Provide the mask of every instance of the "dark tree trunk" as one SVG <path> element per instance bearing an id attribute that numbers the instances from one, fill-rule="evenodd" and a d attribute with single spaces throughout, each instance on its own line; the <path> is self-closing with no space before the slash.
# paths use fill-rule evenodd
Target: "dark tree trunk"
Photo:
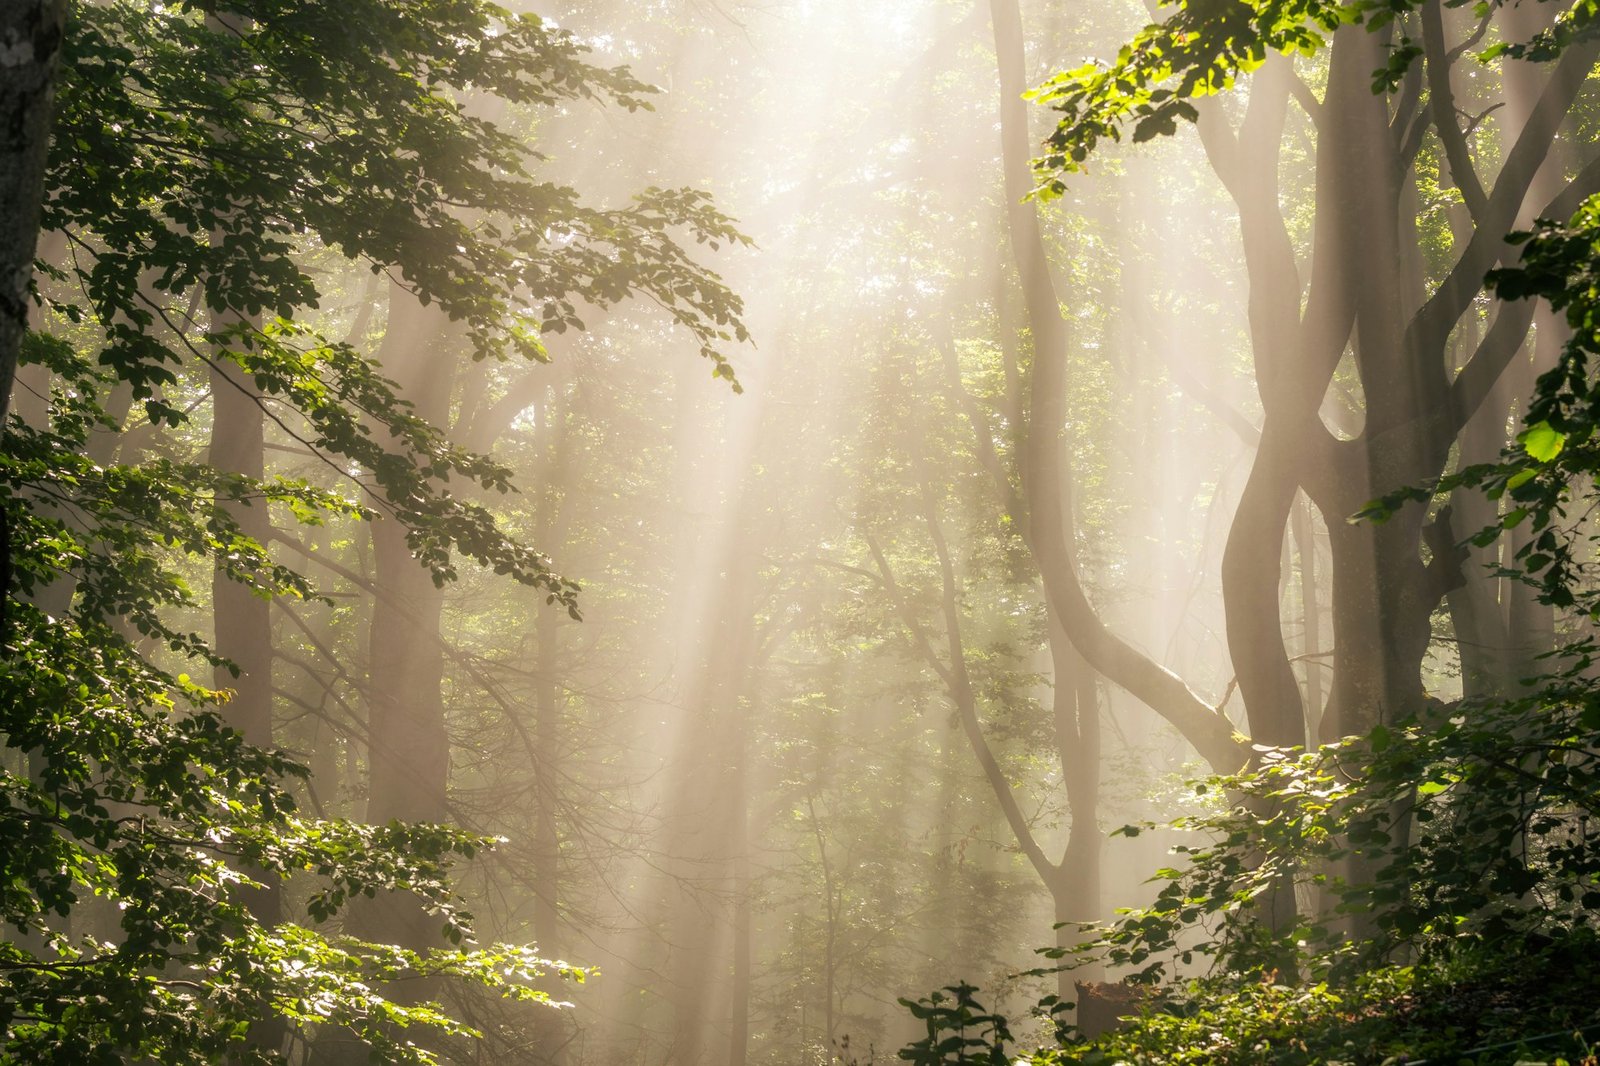
<path id="1" fill-rule="evenodd" d="M 7 416 L 22 337 L 28 328 L 29 295 L 49 148 L 55 78 L 63 44 L 67 0 L 9 0 L 0 7 L 0 203 L 6 206 L 0 214 L 0 425 Z"/>

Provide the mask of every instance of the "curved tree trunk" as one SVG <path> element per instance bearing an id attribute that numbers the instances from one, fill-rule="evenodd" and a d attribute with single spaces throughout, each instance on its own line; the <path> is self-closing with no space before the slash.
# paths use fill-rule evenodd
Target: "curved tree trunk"
<path id="1" fill-rule="evenodd" d="M 1033 205 L 1023 199 L 1032 185 L 1029 167 L 1031 142 L 1023 93 L 1027 88 L 1021 20 L 1017 0 L 990 0 L 1000 86 L 1002 149 L 1008 228 L 1035 352 L 1028 408 L 1029 419 L 1020 462 L 1024 491 L 1029 503 L 1029 537 L 1050 604 L 1077 651 L 1095 671 L 1132 693 L 1175 726 L 1217 772 L 1235 771 L 1245 761 L 1245 748 L 1235 740 L 1233 727 L 1224 715 L 1207 705 L 1181 679 L 1106 629 L 1083 589 L 1076 565 L 1069 502 L 1072 474 L 1065 451 L 1070 337 Z"/>

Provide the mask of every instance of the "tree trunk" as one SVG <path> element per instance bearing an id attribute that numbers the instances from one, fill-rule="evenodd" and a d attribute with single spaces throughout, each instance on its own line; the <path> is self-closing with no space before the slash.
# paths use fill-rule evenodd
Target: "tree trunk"
<path id="1" fill-rule="evenodd" d="M 374 589 L 368 638 L 368 787 L 365 822 L 448 822 L 447 792 L 450 756 L 443 697 L 444 658 L 440 627 L 444 595 L 407 545 L 406 528 L 390 514 L 380 514 L 370 525 Z M 402 286 L 391 283 L 387 326 L 378 356 L 383 373 L 396 383 L 398 395 L 412 403 L 415 414 L 438 428 L 446 425 L 458 354 L 450 324 L 436 308 L 425 308 Z M 345 917 L 345 932 L 363 939 L 420 951 L 446 946 L 440 925 L 410 892 L 391 892 L 354 900 Z M 367 1048 L 342 1031 L 330 1028 L 317 1042 L 313 1062 L 318 1066 L 353 1066 L 368 1061 Z M 387 991 L 399 1002 L 413 1003 L 438 997 L 437 981 L 412 981 Z"/>
<path id="2" fill-rule="evenodd" d="M 238 673 L 220 667 L 216 673 L 215 686 L 233 692 L 224 709 L 224 719 L 253 745 L 269 749 L 274 745 L 272 680 L 273 656 L 270 601 L 254 594 L 248 586 L 230 579 L 220 563 L 214 570 L 212 588 L 215 651 L 232 662 Z M 258 480 L 265 476 L 264 423 L 259 391 L 244 373 L 226 359 L 217 359 L 210 372 L 213 411 L 208 463 L 218 470 Z M 251 504 L 229 504 L 224 507 L 243 533 L 261 545 L 269 544 L 271 527 L 267 504 L 261 500 Z M 281 919 L 280 888 L 275 884 L 246 894 L 253 915 L 267 925 Z"/>
<path id="3" fill-rule="evenodd" d="M 390 516 L 381 516 L 371 526 L 376 591 L 369 636 L 369 793 L 365 821 L 446 822 L 449 755 L 442 691 L 444 662 L 440 628 L 444 592 L 411 553 L 404 525 Z M 446 426 L 457 355 L 447 323 L 436 310 L 421 307 L 409 293 L 392 285 L 387 329 L 378 361 L 420 417 L 437 426 Z M 441 941 L 432 921 L 408 898 L 390 896 L 376 901 L 355 924 L 362 934 L 416 949 L 436 945 Z"/>
<path id="4" fill-rule="evenodd" d="M 1524 682 L 1549 668 L 1540 657 L 1555 646 L 1555 613 L 1549 605 L 1538 602 L 1536 589 L 1522 581 L 1506 580 L 1506 630 L 1510 638 L 1506 666 L 1507 692 L 1517 695 L 1525 690 Z M 1557 365 L 1560 350 L 1572 334 L 1566 320 L 1541 299 L 1534 314 L 1534 341 L 1531 361 L 1520 360 L 1507 372 L 1515 375 L 1512 386 L 1524 406 L 1532 395 L 1534 378 Z M 1548 75 L 1544 64 L 1507 60 L 1502 78 L 1505 92 L 1505 127 L 1511 138 L 1522 131 L 1534 111 Z M 1556 144 L 1531 182 L 1517 228 L 1529 226 L 1543 207 L 1559 193 L 1563 184 L 1563 144 Z M 1499 11 L 1507 39 L 1524 42 L 1552 25 L 1557 12 L 1542 5 L 1512 5 Z M 1507 551 L 1513 557 L 1534 535 L 1526 524 L 1511 530 Z"/>
<path id="5" fill-rule="evenodd" d="M 680 756 L 676 800 L 671 816 L 677 825 L 673 851 L 685 881 L 701 887 L 679 892 L 671 939 L 681 961 L 673 973 L 675 1003 L 673 1063 L 697 1066 L 707 1057 L 712 1031 L 733 1020 L 739 1009 L 730 980 L 738 963 L 738 895 L 732 897 L 733 912 L 725 911 L 723 901 L 737 889 L 741 821 L 748 817 L 743 795 L 743 763 L 747 759 L 744 719 L 755 632 L 755 579 L 760 539 L 748 504 L 754 502 L 754 492 L 747 485 L 740 491 L 746 500 L 734 508 L 732 541 L 710 607 L 706 644 L 698 652 L 699 681 L 690 700 L 694 732 Z"/>
<path id="6" fill-rule="evenodd" d="M 1321 601 L 1318 579 L 1315 528 L 1309 502 L 1302 499 L 1295 504 L 1291 513 L 1291 530 L 1299 563 L 1299 574 L 1303 617 L 1302 636 L 1302 659 L 1305 678 L 1304 704 L 1306 715 L 1305 734 L 1307 738 L 1315 737 L 1324 708 L 1323 674 L 1326 664 L 1322 658 Z"/>
<path id="7" fill-rule="evenodd" d="M 733 920 L 731 1011 L 728 1057 L 729 1066 L 747 1066 L 749 1045 L 753 955 L 750 844 L 747 773 L 742 762 L 738 766 L 731 813 L 733 836 L 731 843 L 733 858 Z"/>
<path id="8" fill-rule="evenodd" d="M 1098 696 L 1094 673 L 1076 652 L 1052 614 L 1049 629 L 1053 680 L 1053 710 L 1055 741 L 1070 813 L 1067 841 L 1061 861 L 1045 880 L 1053 901 L 1057 947 L 1069 948 L 1085 939 L 1080 925 L 1101 920 L 1101 859 L 1104 841 L 1098 823 L 1101 753 Z M 1070 1000 L 1073 980 L 1100 980 L 1104 969 L 1097 963 L 1058 972 L 1058 996 Z"/>
<path id="9" fill-rule="evenodd" d="M 558 776 L 562 755 L 564 705 L 560 684 L 560 638 L 564 610 L 533 595 L 535 654 L 534 674 L 535 820 L 533 843 L 533 931 L 542 958 L 560 959 L 565 949 L 560 910 L 563 893 Z M 569 452 L 566 428 L 569 414 L 554 398 L 556 390 L 552 384 L 540 409 L 539 427 L 552 427 L 549 464 L 541 485 L 535 519 L 535 542 L 542 551 L 555 552 L 564 543 L 565 516 L 562 495 L 566 483 Z M 543 1061 L 556 1065 L 564 1061 L 568 1032 L 565 1017 L 542 1018 L 539 1024 L 543 1039 Z"/>
<path id="10" fill-rule="evenodd" d="M 6 206 L 0 214 L 0 426 L 8 414 L 22 337 L 27 330 L 31 283 L 49 149 L 55 81 L 64 38 L 67 0 L 9 0 L 0 7 L 0 203 Z"/>
<path id="11" fill-rule="evenodd" d="M 1217 772 L 1233 772 L 1244 762 L 1245 750 L 1234 740 L 1232 724 L 1192 692 L 1181 679 L 1107 630 L 1084 591 L 1077 571 L 1069 511 L 1072 475 L 1065 449 L 1070 338 L 1033 204 L 1023 201 L 1032 184 L 1028 166 L 1031 142 L 1023 93 L 1028 86 L 1020 12 L 1016 0 L 990 0 L 999 79 L 1002 153 L 1009 236 L 1021 283 L 1034 352 L 1027 432 L 1020 464 L 1024 489 L 1029 501 L 1029 537 L 1049 601 L 1076 649 L 1095 671 L 1124 688 L 1171 722 Z"/>

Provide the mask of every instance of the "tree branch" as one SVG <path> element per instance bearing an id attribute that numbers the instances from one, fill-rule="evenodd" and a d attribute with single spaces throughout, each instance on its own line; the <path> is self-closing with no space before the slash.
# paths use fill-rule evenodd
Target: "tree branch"
<path id="1" fill-rule="evenodd" d="M 1472 161 L 1465 138 L 1456 120 L 1457 111 L 1451 80 L 1451 63 L 1446 51 L 1440 0 L 1429 0 L 1421 9 L 1422 34 L 1433 123 L 1440 136 L 1449 166 L 1451 178 L 1461 192 L 1468 211 L 1475 222 L 1481 225 L 1487 213 L 1487 199 Z"/>

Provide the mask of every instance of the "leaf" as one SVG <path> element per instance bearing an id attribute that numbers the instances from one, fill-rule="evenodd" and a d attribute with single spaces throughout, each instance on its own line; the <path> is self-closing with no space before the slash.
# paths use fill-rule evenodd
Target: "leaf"
<path id="1" fill-rule="evenodd" d="M 1387 727 L 1380 725 L 1373 728 L 1369 735 L 1369 739 L 1372 751 L 1378 753 L 1385 751 L 1391 744 L 1393 740 L 1393 733 Z"/>
<path id="2" fill-rule="evenodd" d="M 1546 422 L 1541 421 L 1530 426 L 1519 435 L 1518 440 L 1530 457 L 1540 462 L 1547 463 L 1555 459 L 1562 451 L 1565 445 L 1565 436 L 1557 431 Z"/>
<path id="3" fill-rule="evenodd" d="M 1506 491 L 1512 491 L 1534 479 L 1538 475 L 1534 469 L 1523 469 L 1512 475 L 1505 483 Z"/>

